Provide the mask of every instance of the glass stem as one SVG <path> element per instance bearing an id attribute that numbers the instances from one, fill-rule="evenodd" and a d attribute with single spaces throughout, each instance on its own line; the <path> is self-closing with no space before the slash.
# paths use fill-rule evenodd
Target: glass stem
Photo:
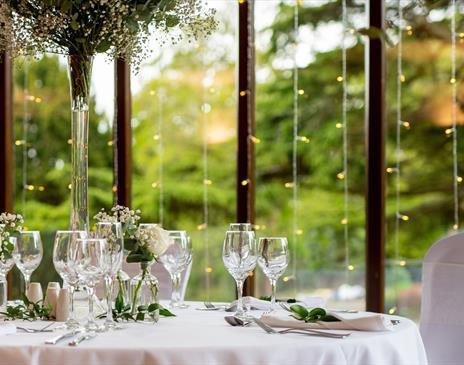
<path id="1" fill-rule="evenodd" d="M 271 300 L 270 309 L 271 311 L 274 310 L 275 306 L 276 298 L 276 280 L 274 279 L 270 279 L 271 291 Z"/>
<path id="2" fill-rule="evenodd" d="M 243 302 L 242 298 L 243 292 L 243 287 L 244 281 L 242 280 L 236 280 L 237 290 L 237 314 L 243 314 L 244 312 Z"/>
<path id="3" fill-rule="evenodd" d="M 69 285 L 68 289 L 69 291 L 69 309 L 70 307 L 69 315 L 69 319 L 67 320 L 74 320 L 74 300 L 75 286 L 73 285 Z"/>
<path id="4" fill-rule="evenodd" d="M 27 297 L 28 295 L 29 288 L 30 282 L 30 275 L 28 274 L 24 274 L 25 287 L 25 291 L 24 292 Z"/>
<path id="5" fill-rule="evenodd" d="M 180 300 L 180 273 L 176 273 L 171 275 L 172 284 L 172 288 L 171 303 L 174 304 L 178 304 Z"/>
<path id="6" fill-rule="evenodd" d="M 8 292 L 7 287 L 7 281 L 5 275 L 0 275 L 0 285 L 1 289 L 0 296 L 0 308 L 5 308 L 6 310 L 7 302 L 7 296 Z"/>
<path id="7" fill-rule="evenodd" d="M 90 324 L 95 323 L 94 310 L 94 287 L 93 285 L 91 286 L 87 286 L 87 288 L 89 304 L 88 323 Z"/>
<path id="8" fill-rule="evenodd" d="M 112 309 L 112 293 L 113 281 L 112 277 L 109 275 L 105 277 L 105 289 L 106 293 L 107 309 L 106 322 L 113 322 Z"/>

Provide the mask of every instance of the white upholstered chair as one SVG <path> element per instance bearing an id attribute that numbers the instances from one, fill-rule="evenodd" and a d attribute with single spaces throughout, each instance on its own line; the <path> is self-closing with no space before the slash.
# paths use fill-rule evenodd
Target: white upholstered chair
<path id="1" fill-rule="evenodd" d="M 464 364 L 464 233 L 459 233 L 441 239 L 430 248 L 425 257 L 423 263 L 422 279 L 423 285 L 420 329 L 430 364 L 442 365 L 451 364 Z"/>

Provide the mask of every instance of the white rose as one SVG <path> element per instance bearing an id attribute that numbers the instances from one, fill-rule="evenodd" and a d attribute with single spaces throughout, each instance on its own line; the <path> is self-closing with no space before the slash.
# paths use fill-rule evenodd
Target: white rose
<path id="1" fill-rule="evenodd" d="M 151 236 L 148 245 L 149 251 L 156 257 L 160 256 L 166 251 L 170 244 L 170 238 L 168 232 L 160 227 L 156 226 L 151 232 Z"/>

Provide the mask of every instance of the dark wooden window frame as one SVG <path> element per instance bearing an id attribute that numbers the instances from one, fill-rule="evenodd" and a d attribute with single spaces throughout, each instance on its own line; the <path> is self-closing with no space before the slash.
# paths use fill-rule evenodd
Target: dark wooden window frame
<path id="1" fill-rule="evenodd" d="M 385 201 L 385 52 L 383 41 L 379 39 L 368 39 L 366 50 L 366 156 L 367 160 L 366 169 L 367 188 L 366 195 L 366 308 L 371 311 L 380 312 L 384 311 Z M 236 185 L 237 195 L 236 217 L 238 222 L 254 223 L 255 215 L 255 150 L 250 138 L 255 132 L 255 75 L 254 0 L 241 0 L 237 3 L 239 8 L 238 57 L 238 110 L 237 181 Z M 128 65 L 118 59 L 115 64 L 114 186 L 115 202 L 130 206 L 132 186 L 131 115 L 130 71 Z M 12 83 L 12 73 L 11 62 L 5 54 L 0 54 L 0 211 L 13 211 L 14 173 Z M 384 0 L 369 0 L 367 15 L 369 26 L 384 29 Z M 251 295 L 254 291 L 253 280 L 249 280 L 245 287 L 246 294 Z M 241 184 L 246 180 L 248 184 Z"/>

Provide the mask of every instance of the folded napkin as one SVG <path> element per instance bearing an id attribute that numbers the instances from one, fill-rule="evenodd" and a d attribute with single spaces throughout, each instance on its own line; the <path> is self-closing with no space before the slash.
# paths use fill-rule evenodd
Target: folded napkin
<path id="1" fill-rule="evenodd" d="M 272 327 L 278 327 L 304 329 L 306 328 L 317 329 L 348 330 L 371 331 L 387 331 L 392 330 L 393 326 L 390 320 L 385 315 L 374 313 L 335 313 L 329 312 L 327 313 L 339 319 L 339 322 L 324 322 L 320 321 L 313 323 L 307 323 L 303 321 L 297 320 L 288 313 L 278 312 L 273 312 L 268 314 L 264 314 L 261 318 L 262 321 Z"/>
<path id="2" fill-rule="evenodd" d="M 243 304 L 252 310 L 269 310 L 270 306 L 270 301 L 263 300 L 250 296 L 244 296 L 243 299 Z M 325 306 L 325 300 L 320 297 L 308 297 L 303 301 L 298 301 L 298 303 L 310 308 L 321 307 Z M 237 301 L 233 301 L 231 305 L 226 311 L 230 311 L 232 312 L 236 311 L 237 305 Z M 291 304 L 296 304 L 295 302 Z M 278 306 L 278 304 L 275 305 Z"/>
<path id="3" fill-rule="evenodd" d="M 0 335 L 6 335 L 16 333 L 16 327 L 14 324 L 5 322 L 0 322 Z"/>

